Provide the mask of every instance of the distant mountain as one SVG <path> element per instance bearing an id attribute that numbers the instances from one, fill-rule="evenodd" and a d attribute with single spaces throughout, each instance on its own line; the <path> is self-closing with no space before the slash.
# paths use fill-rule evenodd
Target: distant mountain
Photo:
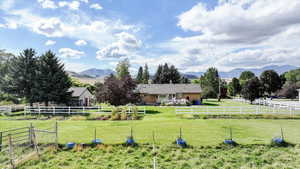
<path id="1" fill-rule="evenodd" d="M 86 75 L 94 78 L 107 76 L 111 74 L 112 74 L 116 73 L 112 70 L 110 69 L 99 69 L 94 68 L 90 69 L 83 71 L 78 74 L 82 75 Z"/>
<path id="2" fill-rule="evenodd" d="M 67 71 L 68 75 L 72 77 L 79 78 L 93 78 L 93 77 L 86 75 L 82 75 L 82 74 L 71 71 Z"/>
<path id="3" fill-rule="evenodd" d="M 296 69 L 299 67 L 288 65 L 279 66 L 277 65 L 270 65 L 272 66 L 268 66 L 261 68 L 252 69 L 248 69 L 240 68 L 234 69 L 228 72 L 219 72 L 220 76 L 223 78 L 228 78 L 239 77 L 242 72 L 245 71 L 251 71 L 257 75 L 258 77 L 263 71 L 268 70 L 274 70 L 279 74 L 281 74 L 290 70 Z M 203 72 L 188 72 L 184 74 L 187 75 L 192 75 L 198 77 L 199 77 L 205 73 Z"/>

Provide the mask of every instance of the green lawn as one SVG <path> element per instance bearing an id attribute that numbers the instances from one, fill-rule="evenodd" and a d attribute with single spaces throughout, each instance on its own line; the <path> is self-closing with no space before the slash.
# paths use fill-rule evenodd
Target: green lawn
<path id="1" fill-rule="evenodd" d="M 170 144 L 179 134 L 179 128 L 181 127 L 183 131 L 183 136 L 189 144 L 197 146 L 198 145 L 216 145 L 222 142 L 229 134 L 228 130 L 225 129 L 232 126 L 234 139 L 239 143 L 244 144 L 268 144 L 273 136 L 280 136 L 280 126 L 282 126 L 287 141 L 294 143 L 300 143 L 300 121 L 296 120 L 281 120 L 259 119 L 253 119 L 249 120 L 245 119 L 182 119 L 175 115 L 175 107 L 154 107 L 150 106 L 146 108 L 148 113 L 142 120 L 132 121 L 77 121 L 71 120 L 59 121 L 59 141 L 62 145 L 68 142 L 89 143 L 93 139 L 94 129 L 97 128 L 97 137 L 102 139 L 105 143 L 109 144 L 122 143 L 129 134 L 131 126 L 133 129 L 134 136 L 137 142 L 142 143 L 152 143 L 152 132 L 155 131 L 156 139 L 159 144 Z M 55 124 L 55 120 L 36 120 L 30 121 L 4 120 L 0 120 L 0 130 L 19 127 L 27 126 L 32 122 L 36 126 L 40 128 L 47 128 Z M 212 100 L 207 103 L 214 104 L 214 106 L 223 105 L 231 106 L 236 105 L 245 105 L 247 104 L 226 100 L 219 103 Z"/>

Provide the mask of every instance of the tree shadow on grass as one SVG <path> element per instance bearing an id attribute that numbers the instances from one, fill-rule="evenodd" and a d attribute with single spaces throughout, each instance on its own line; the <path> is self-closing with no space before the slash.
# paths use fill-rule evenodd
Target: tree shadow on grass
<path id="1" fill-rule="evenodd" d="M 153 110 L 148 110 L 147 109 L 146 114 L 157 114 L 161 113 L 161 112 Z"/>
<path id="2" fill-rule="evenodd" d="M 205 103 L 205 102 L 201 105 L 208 106 L 219 106 L 219 104 L 211 103 Z"/>

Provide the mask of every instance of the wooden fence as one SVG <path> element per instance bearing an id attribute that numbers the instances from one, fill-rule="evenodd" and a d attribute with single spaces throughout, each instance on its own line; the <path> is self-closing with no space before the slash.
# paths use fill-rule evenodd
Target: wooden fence
<path id="1" fill-rule="evenodd" d="M 51 144 L 58 145 L 58 127 L 56 122 L 55 126 L 47 129 L 37 128 L 32 125 L 25 127 L 12 129 L 4 131 L 0 131 L 0 168 L 10 168 L 8 167 L 14 168 L 28 158 L 33 155 L 39 155 L 43 150 L 43 148 L 47 147 Z"/>
<path id="2" fill-rule="evenodd" d="M 106 114 L 111 114 L 114 108 L 115 107 L 102 107 L 99 106 L 95 107 L 25 107 L 24 111 L 25 115 L 30 114 L 36 114 L 43 115 L 41 114 L 52 115 L 61 115 L 65 114 L 70 115 L 81 114 L 100 113 L 104 113 L 102 114 L 108 113 Z M 146 110 L 145 107 L 142 107 L 138 106 L 137 108 L 137 112 L 139 113 L 146 114 Z M 131 106 L 128 106 L 127 110 L 125 111 L 129 114 L 134 112 L 133 109 L 135 109 Z"/>
<path id="3" fill-rule="evenodd" d="M 251 106 L 194 106 L 180 107 L 176 107 L 175 110 L 176 114 L 288 114 L 292 115 L 296 114 L 300 114 L 300 109 L 294 109 L 290 107 L 283 107 L 275 106 L 271 107 L 267 106 L 262 106 L 255 105 Z"/>

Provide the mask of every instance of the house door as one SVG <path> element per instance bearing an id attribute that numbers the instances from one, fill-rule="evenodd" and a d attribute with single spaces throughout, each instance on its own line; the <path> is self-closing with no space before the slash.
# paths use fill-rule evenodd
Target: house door
<path id="1" fill-rule="evenodd" d="M 85 98 L 85 104 L 84 102 L 85 106 L 89 106 L 89 99 L 87 98 Z"/>

